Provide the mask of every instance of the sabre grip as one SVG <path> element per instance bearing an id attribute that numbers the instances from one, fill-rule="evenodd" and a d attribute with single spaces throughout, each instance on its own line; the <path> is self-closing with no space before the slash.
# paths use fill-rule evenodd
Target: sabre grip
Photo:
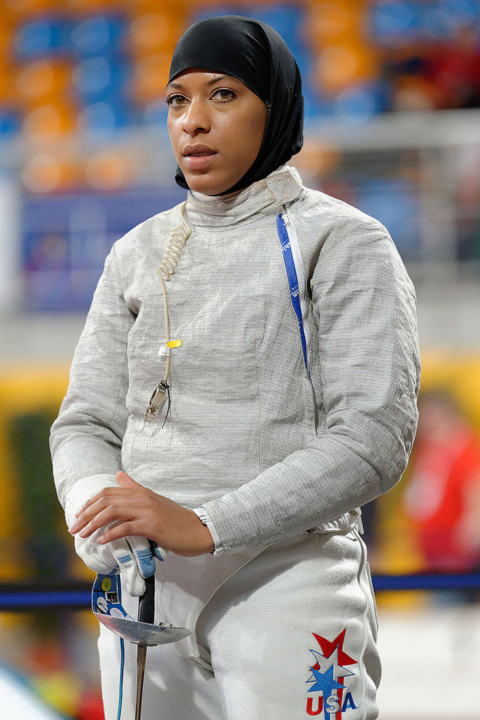
<path id="1" fill-rule="evenodd" d="M 146 589 L 144 594 L 139 598 L 138 615 L 138 621 L 151 624 L 154 624 L 155 610 L 155 576 L 153 575 L 145 579 Z"/>

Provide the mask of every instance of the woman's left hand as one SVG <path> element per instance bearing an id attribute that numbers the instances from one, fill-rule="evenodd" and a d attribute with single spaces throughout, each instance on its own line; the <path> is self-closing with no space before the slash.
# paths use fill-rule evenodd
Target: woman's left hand
<path id="1" fill-rule="evenodd" d="M 116 524 L 97 539 L 102 544 L 121 538 L 134 535 L 140 535 L 156 542 L 159 546 L 176 554 L 186 556 L 196 556 L 214 551 L 215 547 L 210 532 L 195 513 L 139 484 L 124 472 L 118 472 L 116 478 L 119 484 L 118 488 L 109 487 L 102 490 L 88 501 L 77 516 L 77 520 L 68 530 L 73 534 L 79 533 L 79 537 L 88 537 L 95 531 L 111 523 Z"/>

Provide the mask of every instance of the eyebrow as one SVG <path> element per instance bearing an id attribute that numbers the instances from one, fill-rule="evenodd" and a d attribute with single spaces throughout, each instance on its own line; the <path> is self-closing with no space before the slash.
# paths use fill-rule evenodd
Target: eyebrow
<path id="1" fill-rule="evenodd" d="M 222 75 L 210 80 L 206 83 L 208 87 L 209 86 L 215 84 L 215 83 L 223 80 L 231 76 L 225 75 Z M 169 83 L 168 82 L 167 88 L 170 87 L 180 89 L 183 87 L 181 83 L 178 83 L 173 81 Z"/>

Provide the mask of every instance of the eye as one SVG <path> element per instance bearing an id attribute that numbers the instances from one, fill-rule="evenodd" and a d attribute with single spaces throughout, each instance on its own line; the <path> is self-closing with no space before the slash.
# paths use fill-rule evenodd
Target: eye
<path id="1" fill-rule="evenodd" d="M 237 97 L 236 93 L 229 89 L 221 88 L 216 90 L 215 90 L 211 97 L 219 96 L 216 98 L 222 102 L 228 101 Z"/>
<path id="2" fill-rule="evenodd" d="M 173 107 L 177 107 L 182 105 L 184 100 L 186 100 L 187 99 L 183 96 L 179 94 L 175 94 L 170 96 L 164 101 L 170 106 Z"/>

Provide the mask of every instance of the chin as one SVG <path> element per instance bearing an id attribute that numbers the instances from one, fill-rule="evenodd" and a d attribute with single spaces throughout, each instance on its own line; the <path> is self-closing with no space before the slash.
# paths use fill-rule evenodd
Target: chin
<path id="1" fill-rule="evenodd" d="M 235 178 L 224 181 L 212 178 L 208 173 L 201 175 L 193 175 L 184 171 L 183 171 L 189 187 L 192 191 L 213 196 L 221 194 L 233 186 L 238 181 Z"/>
<path id="2" fill-rule="evenodd" d="M 212 182 L 212 180 L 205 176 L 200 176 L 191 177 L 185 176 L 190 189 L 195 192 L 210 195 L 217 195 L 224 191 L 217 188 L 219 187 L 218 182 Z"/>

